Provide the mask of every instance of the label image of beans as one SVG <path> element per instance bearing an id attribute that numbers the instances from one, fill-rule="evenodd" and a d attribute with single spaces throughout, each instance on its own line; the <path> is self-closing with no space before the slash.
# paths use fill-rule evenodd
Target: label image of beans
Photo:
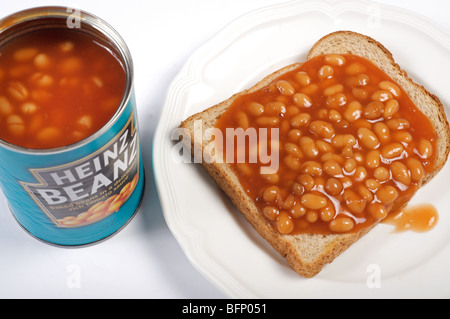
<path id="1" fill-rule="evenodd" d="M 32 198 L 57 227 L 64 228 L 71 228 L 85 226 L 98 221 L 118 211 L 130 196 L 138 183 L 139 175 L 139 143 L 134 114 L 132 114 L 123 129 L 107 144 L 96 152 L 77 161 L 55 167 L 35 169 L 29 169 L 38 182 L 36 183 L 20 182 Z"/>

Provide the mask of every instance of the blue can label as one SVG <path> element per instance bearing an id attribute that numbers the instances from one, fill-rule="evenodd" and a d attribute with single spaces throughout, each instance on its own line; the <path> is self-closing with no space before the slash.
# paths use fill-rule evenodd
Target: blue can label
<path id="1" fill-rule="evenodd" d="M 99 221 L 118 211 L 131 195 L 139 181 L 139 143 L 134 114 L 132 113 L 126 125 L 109 143 L 95 152 L 81 159 L 60 166 L 34 169 L 28 169 L 36 179 L 37 183 L 21 182 L 21 184 L 47 217 L 58 227 L 65 228 L 72 228 L 85 226 Z"/>

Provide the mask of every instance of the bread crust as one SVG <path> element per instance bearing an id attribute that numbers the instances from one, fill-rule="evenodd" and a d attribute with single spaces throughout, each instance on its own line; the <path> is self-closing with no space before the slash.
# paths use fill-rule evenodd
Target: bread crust
<path id="1" fill-rule="evenodd" d="M 282 235 L 261 215 L 252 199 L 247 195 L 233 171 L 228 164 L 206 161 L 202 161 L 203 166 L 209 174 L 258 233 L 276 250 L 286 259 L 291 268 L 295 270 L 301 276 L 309 278 L 318 274 L 326 264 L 330 263 L 338 256 L 371 230 L 375 225 L 356 233 L 323 235 L 313 234 Z M 364 35 L 349 31 L 339 31 L 324 36 L 313 45 L 307 56 L 307 60 L 319 55 L 332 53 L 343 54 L 347 53 L 358 55 L 370 60 L 400 84 L 420 110 L 429 117 L 435 128 L 438 138 L 438 155 L 435 166 L 436 170 L 423 183 L 427 182 L 441 170 L 447 160 L 450 149 L 450 129 L 442 103 L 436 96 L 430 93 L 422 86 L 412 81 L 404 70 L 400 68 L 389 51 L 377 41 Z M 253 92 L 265 86 L 279 76 L 303 64 L 296 63 L 287 66 L 267 76 L 252 87 L 236 94 L 224 101 L 203 111 L 193 115 L 181 123 L 180 127 L 184 128 L 185 133 L 191 138 L 184 142 L 190 143 L 192 153 L 203 149 L 210 141 L 203 140 L 201 144 L 194 137 L 194 124 L 195 120 L 201 120 L 203 129 L 214 127 L 221 114 L 240 96 Z"/>

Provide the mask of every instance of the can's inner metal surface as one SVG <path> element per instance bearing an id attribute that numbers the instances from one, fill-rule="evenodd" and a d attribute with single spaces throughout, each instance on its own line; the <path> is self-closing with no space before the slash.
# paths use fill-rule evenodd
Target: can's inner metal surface
<path id="1" fill-rule="evenodd" d="M 126 87 L 121 102 L 112 118 L 99 130 L 87 138 L 69 146 L 49 149 L 31 149 L 22 147 L 8 143 L 0 139 L 0 146 L 8 148 L 22 153 L 43 154 L 47 154 L 57 153 L 66 150 L 67 147 L 76 148 L 88 143 L 100 135 L 111 126 L 119 116 L 130 99 L 133 88 L 133 65 L 130 53 L 124 41 L 118 33 L 106 22 L 91 14 L 83 11 L 69 9 L 65 7 L 40 7 L 19 12 L 4 18 L 0 22 L 0 51 L 3 46 L 12 40 L 25 34 L 28 34 L 34 31 L 45 29 L 65 28 L 75 32 L 82 32 L 87 34 L 93 38 L 101 45 L 117 58 L 123 65 L 126 75 Z"/>

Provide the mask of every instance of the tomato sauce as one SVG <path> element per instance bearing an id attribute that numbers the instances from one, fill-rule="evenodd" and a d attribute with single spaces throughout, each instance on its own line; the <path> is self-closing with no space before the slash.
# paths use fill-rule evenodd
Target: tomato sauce
<path id="1" fill-rule="evenodd" d="M 57 148 L 75 143 L 93 134 L 109 121 L 120 105 L 125 88 L 126 79 L 124 67 L 113 51 L 87 34 L 80 32 L 69 32 L 65 29 L 43 29 L 18 37 L 4 46 L 0 56 L 0 139 L 12 144 L 26 148 L 37 149 Z"/>

